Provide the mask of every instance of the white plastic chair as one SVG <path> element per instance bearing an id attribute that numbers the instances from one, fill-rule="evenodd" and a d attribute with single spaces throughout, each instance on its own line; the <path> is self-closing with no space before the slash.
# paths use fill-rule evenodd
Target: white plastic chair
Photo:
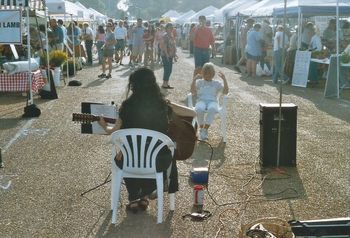
<path id="1" fill-rule="evenodd" d="M 219 113 L 218 113 L 221 119 L 221 135 L 223 139 L 223 142 L 227 143 L 226 142 L 227 138 L 226 133 L 227 122 L 226 124 L 227 116 L 227 106 L 229 95 L 230 94 L 224 95 L 226 94 L 221 94 L 218 99 L 219 105 Z M 195 107 L 193 103 L 193 97 L 192 93 L 190 93 L 187 95 L 187 99 L 188 107 L 195 109 Z M 197 118 L 194 118 L 193 123 L 193 124 L 197 123 L 198 125 Z M 221 101 L 220 99 L 221 96 Z"/>
<path id="2" fill-rule="evenodd" d="M 168 146 L 173 157 L 174 154 L 175 144 L 167 135 L 156 131 L 146 129 L 134 128 L 129 129 L 124 129 L 118 130 L 112 133 L 112 142 L 113 146 L 112 151 L 112 172 L 111 195 L 112 224 L 115 224 L 117 220 L 118 207 L 120 196 L 120 189 L 123 178 L 147 178 L 156 179 L 157 189 L 157 206 L 158 210 L 157 217 L 157 223 L 162 223 L 163 213 L 163 172 L 156 172 L 156 158 L 159 152 L 164 146 Z M 119 148 L 123 155 L 123 168 L 121 169 L 117 166 L 114 160 Z M 169 193 L 170 210 L 175 210 L 175 193 Z M 171 166 L 170 164 L 167 172 L 169 177 Z M 137 163 L 141 160 L 140 164 Z"/>

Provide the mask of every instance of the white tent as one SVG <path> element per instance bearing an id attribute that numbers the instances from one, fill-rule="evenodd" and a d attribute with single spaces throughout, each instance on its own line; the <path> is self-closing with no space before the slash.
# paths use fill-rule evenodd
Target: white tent
<path id="1" fill-rule="evenodd" d="M 234 1 L 229 4 L 225 5 L 223 10 L 222 11 L 225 19 L 232 17 L 236 17 L 237 15 L 241 13 L 242 10 L 246 9 L 251 6 L 257 3 L 257 0 L 248 1 L 242 0 L 238 0 Z"/>
<path id="2" fill-rule="evenodd" d="M 179 16 L 175 21 L 176 23 L 181 24 L 185 23 L 185 22 L 189 21 L 188 19 L 195 14 L 196 14 L 196 12 L 192 10 L 189 11 Z"/>
<path id="3" fill-rule="evenodd" d="M 94 20 L 95 18 L 95 12 L 91 10 L 86 7 L 81 3 L 78 1 L 76 1 L 75 4 L 76 5 L 79 7 L 84 10 L 84 18 L 87 19 Z"/>
<path id="4" fill-rule="evenodd" d="M 176 11 L 174 10 L 170 10 L 168 11 L 160 16 L 162 16 L 162 17 L 177 18 L 182 14 L 180 14 Z"/>
<path id="5" fill-rule="evenodd" d="M 304 16 L 319 16 L 336 15 L 336 10 L 337 0 L 288 0 L 286 11 L 288 16 L 292 15 L 296 16 L 300 13 Z M 349 16 L 350 14 L 350 0 L 339 0 L 339 14 Z M 284 7 L 275 7 L 273 12 L 275 16 L 282 16 L 284 13 Z"/>
<path id="6" fill-rule="evenodd" d="M 62 15 L 66 14 L 77 17 L 78 15 L 78 8 L 74 3 L 63 0 L 46 0 L 46 5 L 49 14 L 58 15 Z"/>
<path id="7" fill-rule="evenodd" d="M 103 22 L 106 21 L 108 17 L 105 15 L 92 8 L 88 8 L 90 11 L 91 12 L 94 14 L 95 18 L 95 20 L 97 20 L 99 24 L 105 23 Z"/>
<path id="8" fill-rule="evenodd" d="M 244 15 L 258 17 L 268 16 L 272 16 L 273 10 L 275 8 L 280 8 L 284 6 L 284 1 L 278 0 L 264 0 L 259 2 L 247 8 L 240 11 L 241 14 Z"/>
<path id="9" fill-rule="evenodd" d="M 206 16 L 207 20 L 210 20 L 214 18 L 214 14 L 216 10 L 219 10 L 215 7 L 213 6 L 209 6 L 199 11 L 195 14 L 190 17 L 189 20 L 191 22 L 196 22 L 198 21 L 198 17 L 202 15 Z"/>

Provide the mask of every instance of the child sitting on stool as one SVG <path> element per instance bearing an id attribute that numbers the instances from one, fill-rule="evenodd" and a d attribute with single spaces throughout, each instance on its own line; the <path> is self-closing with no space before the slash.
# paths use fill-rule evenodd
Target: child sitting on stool
<path id="1" fill-rule="evenodd" d="M 213 80 L 215 73 L 214 65 L 211 63 L 205 63 L 202 69 L 202 73 L 194 76 L 191 86 L 191 93 L 197 96 L 197 102 L 196 100 L 195 110 L 197 114 L 197 118 L 200 130 L 199 140 L 204 140 L 208 139 L 208 129 L 215 118 L 215 114 L 219 111 L 218 99 L 216 98 L 221 90 L 223 94 L 228 94 L 228 86 L 227 81 L 225 75 L 221 72 L 218 73 L 218 75 L 223 81 L 223 83 L 217 80 Z"/>

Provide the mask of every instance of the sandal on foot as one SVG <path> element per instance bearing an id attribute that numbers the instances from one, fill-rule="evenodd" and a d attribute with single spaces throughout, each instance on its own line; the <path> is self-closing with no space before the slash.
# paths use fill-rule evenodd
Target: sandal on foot
<path id="1" fill-rule="evenodd" d="M 138 201 L 138 207 L 141 208 L 139 209 L 144 211 L 148 208 L 149 202 L 147 199 L 143 198 Z"/>
<path id="2" fill-rule="evenodd" d="M 126 210 L 129 211 L 133 212 L 134 214 L 138 212 L 139 206 L 139 200 L 135 200 L 137 201 L 133 201 L 126 205 Z"/>

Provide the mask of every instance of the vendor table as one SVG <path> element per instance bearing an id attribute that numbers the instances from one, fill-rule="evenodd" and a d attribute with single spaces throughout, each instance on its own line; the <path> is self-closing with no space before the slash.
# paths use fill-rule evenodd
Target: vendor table
<path id="1" fill-rule="evenodd" d="M 20 72 L 22 73 L 9 74 L 5 73 L 1 73 L 0 76 L 0 92 L 28 92 L 29 90 L 29 76 L 28 72 Z M 33 93 L 37 93 L 39 89 L 41 89 L 45 84 L 45 82 L 41 72 L 41 70 L 39 70 L 31 72 L 32 76 L 32 89 Z"/>

